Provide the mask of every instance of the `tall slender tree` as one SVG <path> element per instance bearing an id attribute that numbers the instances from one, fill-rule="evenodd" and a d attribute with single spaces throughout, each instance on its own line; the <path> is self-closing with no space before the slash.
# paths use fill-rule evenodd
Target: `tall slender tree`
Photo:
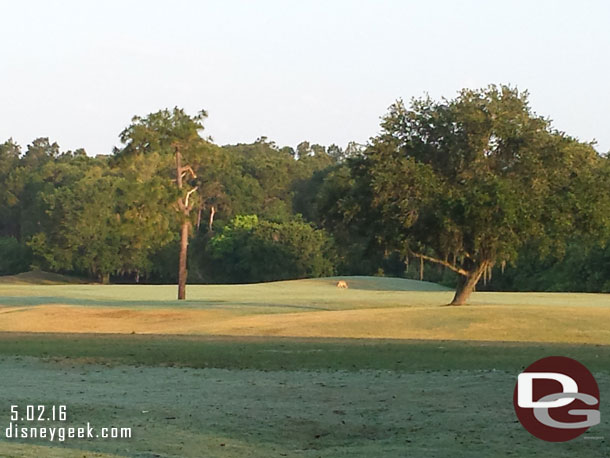
<path id="1" fill-rule="evenodd" d="M 188 273 L 187 268 L 187 259 L 189 235 L 191 227 L 190 213 L 193 208 L 193 203 L 191 199 L 192 194 L 197 191 L 198 186 L 193 187 L 184 194 L 179 196 L 177 203 L 181 216 L 179 267 L 178 270 L 178 299 L 182 300 L 186 299 L 186 285 Z M 193 180 L 197 178 L 196 174 L 189 165 L 182 165 L 182 155 L 177 145 L 176 147 L 175 157 L 176 165 L 176 183 L 179 191 L 182 193 L 184 186 L 184 179 L 190 176 Z"/>
<path id="2" fill-rule="evenodd" d="M 203 129 L 203 120 L 208 116 L 204 110 L 191 117 L 181 109 L 175 108 L 171 110 L 162 110 L 144 117 L 134 117 L 130 126 L 122 132 L 120 138 L 125 147 L 115 150 L 115 164 L 133 170 L 141 180 L 150 180 L 151 185 L 164 187 L 166 192 L 173 196 L 173 206 L 176 211 L 179 231 L 178 300 L 186 299 L 186 286 L 188 274 L 187 263 L 188 244 L 191 227 L 191 211 L 198 203 L 196 193 L 200 186 L 196 181 L 198 179 L 197 166 L 205 163 L 205 157 L 209 150 L 215 148 L 209 142 L 201 137 L 200 133 Z M 165 178 L 161 183 L 155 180 L 160 176 Z"/>

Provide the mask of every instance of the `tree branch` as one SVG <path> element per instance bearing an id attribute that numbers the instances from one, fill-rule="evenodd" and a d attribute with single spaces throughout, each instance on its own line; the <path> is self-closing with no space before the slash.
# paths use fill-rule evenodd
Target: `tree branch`
<path id="1" fill-rule="evenodd" d="M 435 258 L 422 254 L 411 251 L 412 255 L 421 259 L 436 263 L 442 265 L 459 274 L 464 276 L 468 276 L 468 272 L 465 270 L 455 266 L 447 261 L 445 261 Z"/>
<path id="2" fill-rule="evenodd" d="M 191 166 L 185 166 L 180 168 L 180 172 L 182 177 L 184 178 L 187 174 L 188 173 L 190 173 L 193 179 L 197 178 L 197 177 Z"/>
<path id="3" fill-rule="evenodd" d="M 195 187 L 189 191 L 187 193 L 184 204 L 185 208 L 189 209 L 190 211 L 189 204 L 189 199 L 192 194 L 197 191 L 198 187 L 197 185 L 196 187 Z"/>

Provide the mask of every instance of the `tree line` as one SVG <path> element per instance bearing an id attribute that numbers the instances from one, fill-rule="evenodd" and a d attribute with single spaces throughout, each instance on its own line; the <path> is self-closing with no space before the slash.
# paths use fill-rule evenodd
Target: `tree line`
<path id="1" fill-rule="evenodd" d="M 554 129 L 549 120 L 535 114 L 529 105 L 527 93 L 508 86 L 490 86 L 480 90 L 462 90 L 455 99 L 435 101 L 427 97 L 393 104 L 381 121 L 380 132 L 365 145 L 325 146 L 303 142 L 296 148 L 280 147 L 263 136 L 251 144 L 218 145 L 203 135 L 206 112 L 190 115 L 178 107 L 135 118 L 119 135 L 120 145 L 110 155 L 88 156 L 84 150 L 63 151 L 47 138 L 38 138 L 24 148 L 9 139 L 0 145 L 0 274 L 13 274 L 34 268 L 89 277 L 99 281 L 166 283 L 182 281 L 236 283 L 338 275 L 389 275 L 438 281 L 456 287 L 455 304 L 465 303 L 472 289 L 610 291 L 610 252 L 605 243 L 610 239 L 610 169 L 608 157 L 597 153 L 593 146 Z"/>

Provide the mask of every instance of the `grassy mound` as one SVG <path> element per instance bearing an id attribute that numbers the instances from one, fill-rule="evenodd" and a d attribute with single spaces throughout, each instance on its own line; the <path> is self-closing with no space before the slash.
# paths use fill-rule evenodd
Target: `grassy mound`
<path id="1" fill-rule="evenodd" d="M 335 286 L 339 280 L 343 280 L 347 282 L 349 289 L 367 290 L 376 291 L 446 291 L 451 289 L 435 283 L 401 278 L 389 277 L 359 276 L 344 276 L 342 277 L 332 277 L 316 279 L 298 280 L 297 281 L 304 284 L 308 284 L 330 286 Z"/>
<path id="2" fill-rule="evenodd" d="M 72 277 L 64 275 L 36 270 L 32 271 L 14 275 L 4 276 L 0 276 L 0 284 L 10 284 L 21 285 L 25 284 L 46 285 L 77 284 L 84 284 L 88 283 L 87 281 L 76 277 Z"/>

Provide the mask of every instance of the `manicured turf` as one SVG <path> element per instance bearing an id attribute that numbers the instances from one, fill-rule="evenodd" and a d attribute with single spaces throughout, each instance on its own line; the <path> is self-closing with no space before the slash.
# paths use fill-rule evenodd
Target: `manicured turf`
<path id="1" fill-rule="evenodd" d="M 335 278 L 251 285 L 190 285 L 188 302 L 175 302 L 176 287 L 66 284 L 62 278 L 31 274 L 0 281 L 0 431 L 8 423 L 10 404 L 67 404 L 71 414 L 69 426 L 89 421 L 98 426 L 133 426 L 134 438 L 125 441 L 77 440 L 51 444 L 43 440 L 0 441 L 0 456 L 114 456 L 163 457 L 401 457 L 405 456 L 466 457 L 512 456 L 595 457 L 610 456 L 608 422 L 610 379 L 610 296 L 586 294 L 475 293 L 468 307 L 446 307 L 453 293 L 437 285 L 407 280 L 370 277 L 348 277 L 350 290 L 337 289 Z M 564 444 L 550 444 L 531 437 L 516 420 L 511 403 L 517 373 L 534 361 L 548 355 L 565 355 L 579 360 L 593 372 L 601 388 L 602 423 L 577 440 Z M 57 284 L 33 284 L 38 280 Z"/>
<path id="2" fill-rule="evenodd" d="M 439 341 L 382 340 L 368 339 L 305 339 L 257 337 L 193 337 L 158 335 L 150 336 L 134 335 L 30 334 L 0 333 L 0 355 L 42 357 L 49 360 L 72 360 L 76 362 L 103 363 L 109 365 L 131 365 L 260 370 L 341 370 L 345 371 L 376 370 L 406 371 L 411 372 L 430 370 L 501 370 L 517 372 L 527 363 L 548 355 L 563 355 L 577 359 L 594 371 L 610 371 L 610 346 L 590 345 L 507 343 L 495 342 Z"/>
<path id="3" fill-rule="evenodd" d="M 523 293 L 475 293 L 468 306 L 446 307 L 453 293 L 445 288 L 430 283 L 391 278 L 365 277 L 345 277 L 351 287 L 347 290 L 336 288 L 336 279 L 303 280 L 252 285 L 192 285 L 188 287 L 188 300 L 182 303 L 175 300 L 176 288 L 172 286 L 92 285 L 60 285 L 0 284 L 0 332 L 115 333 L 302 337 L 321 338 L 365 338 L 585 343 L 610 345 L 610 296 L 606 294 Z"/>
<path id="4" fill-rule="evenodd" d="M 588 431 L 585 436 L 567 444 L 549 444 L 532 437 L 517 423 L 512 407 L 512 392 L 517 374 L 526 365 L 543 356 L 559 354 L 578 358 L 594 372 L 603 394 L 610 389 L 610 348 L 605 346 L 541 345 L 431 341 L 397 341 L 243 338 L 215 338 L 162 336 L 21 335 L 2 334 L 0 342 L 4 388 L 0 394 L 0 411 L 8 415 L 10 404 L 68 404 L 71 426 L 89 422 L 98 427 L 112 425 L 133 427 L 132 440 L 77 440 L 50 444 L 44 440 L 0 442 L 1 456 L 90 456 L 83 449 L 120 456 L 199 457 L 371 457 L 433 456 L 458 458 L 500 456 L 605 457 L 610 453 L 606 440 L 607 422 Z M 602 395 L 602 413 L 610 409 L 610 402 Z"/>

